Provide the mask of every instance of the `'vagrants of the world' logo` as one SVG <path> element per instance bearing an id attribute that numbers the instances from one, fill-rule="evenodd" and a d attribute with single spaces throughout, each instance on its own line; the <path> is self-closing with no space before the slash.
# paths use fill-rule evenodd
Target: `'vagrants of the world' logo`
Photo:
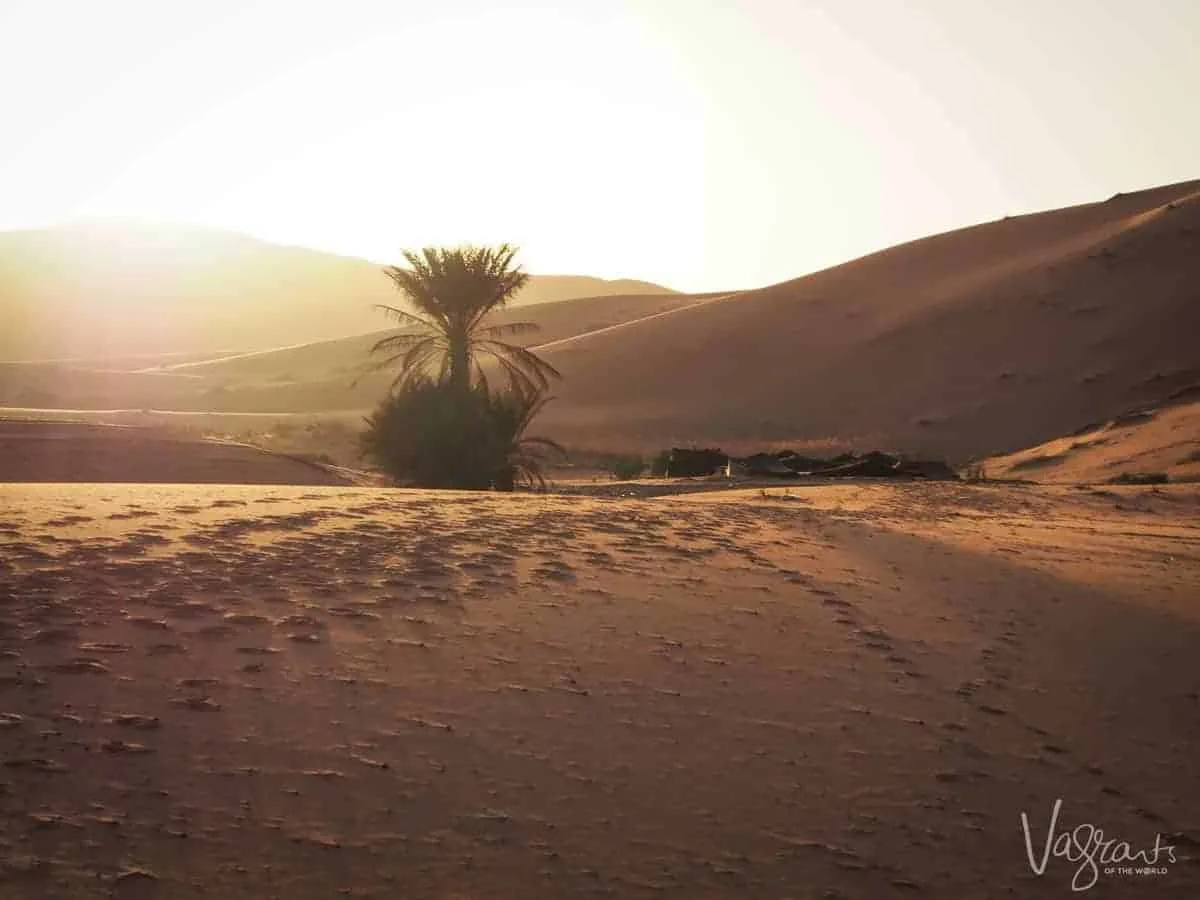
<path id="1" fill-rule="evenodd" d="M 1040 858 L 1036 857 L 1029 819 L 1024 811 L 1020 815 L 1029 865 L 1036 876 L 1044 875 L 1051 857 L 1060 858 L 1078 865 L 1071 882 L 1072 892 L 1086 891 L 1096 884 L 1101 875 L 1138 876 L 1166 874 L 1166 863 L 1176 862 L 1173 846 L 1162 843 L 1162 835 L 1156 834 L 1153 848 L 1135 851 L 1127 840 L 1106 839 L 1102 829 L 1088 823 L 1079 824 L 1069 831 L 1058 832 L 1058 819 L 1064 801 L 1060 798 L 1055 801 Z"/>

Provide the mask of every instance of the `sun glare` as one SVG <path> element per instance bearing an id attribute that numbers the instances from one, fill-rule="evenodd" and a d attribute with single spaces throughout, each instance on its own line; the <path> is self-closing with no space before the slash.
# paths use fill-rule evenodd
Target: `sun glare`
<path id="1" fill-rule="evenodd" d="M 377 259 L 395 259 L 399 248 L 466 241 L 519 243 L 532 270 L 649 278 L 692 290 L 745 287 L 791 277 L 904 239 L 1017 212 L 1081 201 L 1113 189 L 1189 178 L 1198 126 L 1185 119 L 1157 120 L 1144 109 L 1185 102 L 1181 89 L 1198 75 L 1183 38 L 1200 13 L 1195 5 L 1142 11 L 1135 22 L 1098 14 L 1079 21 L 1058 5 L 1025 27 L 1035 8 L 1022 2 L 1004 12 L 937 0 L 914 6 L 754 2 L 728 7 L 629 0 L 509 6 L 467 0 L 436 5 L 360 1 L 343 5 L 221 2 L 190 6 L 124 0 L 104 5 L 43 0 L 0 9 L 0 82 L 6 86 L 6 140 L 0 150 L 1 227 L 25 227 L 83 216 L 126 216 L 217 225 L 271 239 Z M 1145 40 L 1124 44 L 1139 78 L 1112 83 L 1111 44 L 1125 29 Z M 1116 138 L 1111 124 L 1136 109 L 1140 128 Z M 1059 51 L 1070 63 L 1069 77 L 1052 62 Z M 1103 114 L 1092 99 L 1102 94 L 1115 109 Z M 1135 56 L 1152 45 L 1154 64 Z"/>

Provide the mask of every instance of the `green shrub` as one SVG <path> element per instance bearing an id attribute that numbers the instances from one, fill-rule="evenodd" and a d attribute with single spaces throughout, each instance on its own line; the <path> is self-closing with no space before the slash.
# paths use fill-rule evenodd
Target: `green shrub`
<path id="1" fill-rule="evenodd" d="M 364 454 L 398 482 L 418 487 L 472 490 L 513 490 L 515 486 L 545 487 L 541 467 L 549 454 L 564 452 L 549 439 L 524 437 L 524 430 L 546 401 L 540 395 L 514 386 L 493 395 L 483 383 L 464 389 L 460 385 L 416 378 L 395 391 L 367 418 L 361 444 Z"/>
<path id="2" fill-rule="evenodd" d="M 640 455 L 624 455 L 616 458 L 611 461 L 608 467 L 614 478 L 622 481 L 634 479 L 643 474 L 647 468 L 646 463 Z"/>

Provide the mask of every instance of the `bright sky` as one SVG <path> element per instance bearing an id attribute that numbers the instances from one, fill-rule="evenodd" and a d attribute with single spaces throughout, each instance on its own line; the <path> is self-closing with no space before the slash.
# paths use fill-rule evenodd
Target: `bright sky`
<path id="1" fill-rule="evenodd" d="M 400 248 L 461 241 L 518 243 L 528 271 L 644 278 L 691 291 L 752 287 L 792 278 L 907 239 L 1017 213 L 1105 198 L 1115 192 L 1200 177 L 1200 0 L 559 0 L 521 3 L 473 0 L 0 0 L 0 229 L 42 226 L 77 217 L 122 216 L 217 225 L 278 241 L 392 261 Z"/>

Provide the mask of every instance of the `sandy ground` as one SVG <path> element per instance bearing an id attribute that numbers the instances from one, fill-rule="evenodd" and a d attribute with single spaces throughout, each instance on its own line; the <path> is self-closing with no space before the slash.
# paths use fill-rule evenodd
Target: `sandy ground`
<path id="1" fill-rule="evenodd" d="M 163 429 L 76 421 L 42 421 L 0 417 L 0 482 L 91 482 L 225 484 L 273 484 L 345 486 L 357 483 L 353 473 L 239 443 L 179 436 Z"/>
<path id="2" fill-rule="evenodd" d="M 1020 816 L 1028 812 L 1039 858 L 1055 799 L 1062 798 L 1059 833 L 1088 822 L 1139 850 L 1170 843 L 1176 860 L 1161 875 L 1101 875 L 1090 896 L 1195 898 L 1200 882 L 1200 603 L 1200 491 L 1183 487 L 1100 490 L 928 484 L 759 489 L 637 499 L 440 494 L 346 488 L 0 484 L 0 896 L 9 897 L 741 898 L 1066 897 L 1080 863 L 1052 857 L 1040 878 L 1029 869 Z"/>

